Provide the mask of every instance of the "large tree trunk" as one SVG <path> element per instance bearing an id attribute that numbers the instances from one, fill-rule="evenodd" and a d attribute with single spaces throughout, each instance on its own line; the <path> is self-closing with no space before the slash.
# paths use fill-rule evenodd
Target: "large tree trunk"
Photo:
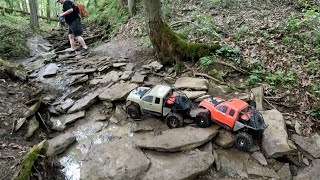
<path id="1" fill-rule="evenodd" d="M 37 4 L 36 0 L 29 0 L 30 14 L 30 25 L 32 30 L 34 31 L 38 29 L 39 29 L 38 13 L 37 15 L 38 11 Z"/>
<path id="2" fill-rule="evenodd" d="M 189 43 L 180 38 L 162 19 L 161 8 L 160 0 L 144 0 L 145 9 L 146 13 L 146 23 L 149 28 L 149 37 L 156 51 L 159 60 L 164 64 L 172 64 L 176 63 L 176 65 L 181 65 L 181 62 L 190 60 L 195 61 L 204 56 L 206 56 L 213 52 L 220 47 L 218 44 L 209 44 L 193 43 Z"/>
<path id="3" fill-rule="evenodd" d="M 132 17 L 133 16 L 136 14 L 136 4 L 135 0 L 128 0 L 128 7 L 129 13 Z"/>
<path id="4" fill-rule="evenodd" d="M 28 8 L 27 3 L 26 1 L 28 0 L 22 0 L 23 7 L 23 11 L 26 12 L 28 12 Z"/>
<path id="5" fill-rule="evenodd" d="M 50 0 L 47 0 L 47 4 L 46 9 L 47 17 L 50 18 L 51 10 Z M 49 23 L 52 22 L 48 20 L 47 22 Z"/>

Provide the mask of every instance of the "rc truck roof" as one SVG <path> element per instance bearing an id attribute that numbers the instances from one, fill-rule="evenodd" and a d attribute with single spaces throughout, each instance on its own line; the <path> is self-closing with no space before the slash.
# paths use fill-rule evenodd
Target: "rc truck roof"
<path id="1" fill-rule="evenodd" d="M 163 85 L 157 85 L 153 87 L 148 94 L 156 97 L 163 98 L 166 96 L 171 89 L 171 87 Z"/>
<path id="2" fill-rule="evenodd" d="M 232 99 L 227 101 L 223 104 L 226 105 L 236 110 L 241 110 L 248 106 L 249 105 L 245 102 L 239 99 Z"/>

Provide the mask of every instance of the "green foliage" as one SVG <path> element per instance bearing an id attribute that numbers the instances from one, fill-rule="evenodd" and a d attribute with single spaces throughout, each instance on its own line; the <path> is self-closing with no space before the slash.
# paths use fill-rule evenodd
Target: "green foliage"
<path id="1" fill-rule="evenodd" d="M 1 16 L 0 17 L 0 56 L 5 59 L 10 59 L 14 58 L 28 55 L 29 50 L 26 44 L 27 40 L 26 39 L 27 32 L 30 31 L 29 26 L 28 27 L 29 22 L 25 19 L 21 17 L 5 14 L 7 15 Z"/>
<path id="2" fill-rule="evenodd" d="M 319 71 L 320 65 L 319 60 L 311 60 L 313 61 L 309 61 L 306 66 L 309 73 L 314 74 L 315 74 L 320 71 L 320 69 Z"/>
<path id="3" fill-rule="evenodd" d="M 277 86 L 286 83 L 291 83 L 295 84 L 297 80 L 296 79 L 296 71 L 293 69 L 291 69 L 287 71 L 287 73 L 281 70 L 279 70 L 274 73 L 270 72 L 266 77 L 267 82 L 271 85 L 273 86 Z"/>
<path id="4" fill-rule="evenodd" d="M 316 109 L 311 109 L 307 111 L 306 110 L 306 114 L 311 115 L 309 116 L 320 117 L 320 111 Z"/>
<path id="5" fill-rule="evenodd" d="M 249 34 L 249 28 L 247 26 L 243 25 L 241 25 L 239 29 L 237 31 L 235 35 L 235 37 L 238 41 L 239 40 L 244 37 L 248 34 Z"/>
<path id="6" fill-rule="evenodd" d="M 213 57 L 211 56 L 204 56 L 206 57 L 202 57 L 198 60 L 200 61 L 200 65 L 203 67 L 207 67 L 213 63 Z"/>
<path id="7" fill-rule="evenodd" d="M 236 62 L 240 62 L 241 59 L 239 55 L 238 57 L 238 53 L 240 52 L 240 48 L 237 46 L 232 46 L 226 45 L 224 46 L 223 46 L 219 49 L 216 51 L 215 55 L 226 57 L 228 59 Z"/>

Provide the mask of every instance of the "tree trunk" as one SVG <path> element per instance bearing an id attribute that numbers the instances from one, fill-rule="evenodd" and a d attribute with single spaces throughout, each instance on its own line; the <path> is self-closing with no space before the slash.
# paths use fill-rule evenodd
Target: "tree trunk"
<path id="1" fill-rule="evenodd" d="M 30 25 L 32 30 L 34 31 L 38 29 L 39 29 L 38 13 L 37 15 L 38 11 L 37 4 L 36 0 L 29 0 L 30 14 Z"/>
<path id="2" fill-rule="evenodd" d="M 180 38 L 162 19 L 161 8 L 160 0 L 144 0 L 145 9 L 146 13 L 146 23 L 149 29 L 149 37 L 156 51 L 159 60 L 164 64 L 175 64 L 180 67 L 182 61 L 190 60 L 195 61 L 204 56 L 206 56 L 213 52 L 217 49 L 220 48 L 219 44 L 211 44 L 193 43 L 189 43 Z"/>
<path id="3" fill-rule="evenodd" d="M 47 8 L 46 6 L 47 17 L 50 18 L 51 10 L 50 0 L 47 0 Z M 48 20 L 47 22 L 49 23 L 52 22 Z"/>
<path id="4" fill-rule="evenodd" d="M 23 11 L 28 12 L 27 2 L 26 1 L 28 0 L 22 0 L 23 7 Z"/>
<path id="5" fill-rule="evenodd" d="M 132 17 L 133 16 L 136 14 L 136 4 L 135 0 L 128 0 L 128 7 L 129 13 Z"/>

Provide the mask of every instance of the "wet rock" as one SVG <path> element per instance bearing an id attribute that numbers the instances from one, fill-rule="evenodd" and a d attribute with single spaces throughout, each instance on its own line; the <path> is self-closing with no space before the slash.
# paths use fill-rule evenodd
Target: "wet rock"
<path id="1" fill-rule="evenodd" d="M 101 100 L 105 100 L 109 102 L 115 101 L 116 100 L 120 100 L 124 98 L 130 91 L 138 86 L 137 84 L 131 83 L 119 83 L 114 85 L 108 89 L 107 89 L 99 95 L 99 97 Z M 121 92 L 118 91 L 121 90 Z"/>
<path id="2" fill-rule="evenodd" d="M 251 155 L 262 165 L 268 165 L 268 164 L 265 158 L 261 152 L 255 152 Z"/>
<path id="3" fill-rule="evenodd" d="M 193 101 L 196 102 L 200 102 L 204 99 L 210 97 L 210 95 L 204 95 L 200 97 L 199 97 L 195 100 Z"/>
<path id="4" fill-rule="evenodd" d="M 256 162 L 252 161 L 247 161 L 246 164 L 247 173 L 250 175 L 254 175 L 264 177 L 274 178 L 279 179 L 279 177 L 275 170 L 265 167 L 262 166 Z"/>
<path id="5" fill-rule="evenodd" d="M 263 111 L 261 112 L 265 121 L 267 125 L 269 125 L 265 131 L 264 131 L 262 139 L 262 148 L 266 158 L 277 158 L 289 153 L 291 150 L 288 144 L 288 135 L 286 131 L 286 127 L 283 116 L 282 115 L 278 110 L 274 109 L 273 110 Z"/>
<path id="6" fill-rule="evenodd" d="M 248 174 L 247 173 L 245 164 L 248 160 L 250 156 L 248 153 L 241 151 L 240 151 L 237 149 L 231 148 L 233 149 L 218 150 L 216 151 L 218 159 L 217 158 L 216 164 L 220 164 L 219 165 L 221 168 L 222 173 L 231 177 L 235 177 L 239 176 L 243 178 L 248 178 Z"/>
<path id="7" fill-rule="evenodd" d="M 80 69 L 74 70 L 70 70 L 66 73 L 73 75 L 71 74 L 84 74 L 96 72 L 98 70 L 95 68 L 90 68 L 88 69 Z"/>
<path id="8" fill-rule="evenodd" d="M 320 158 L 320 150 L 319 152 L 320 146 L 320 136 L 317 134 L 316 134 L 311 137 L 304 137 L 294 134 L 293 134 L 291 138 L 296 144 L 298 146 L 302 149 L 307 152 L 315 158 Z"/>
<path id="9" fill-rule="evenodd" d="M 136 122 L 132 125 L 131 130 L 132 132 L 136 132 L 151 131 L 160 129 L 161 126 L 163 126 L 163 122 L 160 120 L 156 118 L 149 118 L 145 119 L 141 121 L 134 121 Z"/>
<path id="10" fill-rule="evenodd" d="M 44 44 L 38 44 L 38 48 L 39 47 L 45 51 L 48 52 L 51 50 L 51 47 L 49 47 Z"/>
<path id="11" fill-rule="evenodd" d="M 50 121 L 53 123 L 52 129 L 54 130 L 63 131 L 65 128 L 67 123 L 68 124 L 74 122 L 79 119 L 84 117 L 85 115 L 85 111 L 81 111 L 73 114 L 66 114 L 56 117 L 51 117 Z"/>
<path id="12" fill-rule="evenodd" d="M 92 105 L 98 98 L 97 97 L 107 88 L 100 88 L 96 90 L 95 91 L 88 94 L 75 102 L 71 108 L 68 111 L 69 114 L 72 113 L 80 111 L 85 109 Z"/>
<path id="13" fill-rule="evenodd" d="M 50 156 L 54 156 L 63 152 L 73 143 L 76 141 L 76 137 L 73 134 L 69 133 L 64 133 L 66 134 L 62 134 L 52 139 L 48 140 L 49 144 L 48 150 L 47 151 L 47 155 Z"/>
<path id="14" fill-rule="evenodd" d="M 156 135 L 149 133 L 138 133 L 134 134 L 134 144 L 141 148 L 154 150 L 161 151 L 172 152 L 183 151 L 193 149 L 204 144 L 209 141 L 214 137 L 215 137 L 218 132 L 219 126 L 214 125 L 208 128 L 198 128 L 188 127 L 172 129 L 167 130 L 163 131 L 160 135 Z"/>
<path id="15" fill-rule="evenodd" d="M 103 122 L 89 121 L 91 122 L 87 122 L 76 128 L 72 133 L 76 138 L 78 140 L 87 136 L 95 134 L 97 132 L 101 131 L 104 126 L 104 124 Z"/>
<path id="16" fill-rule="evenodd" d="M 133 74 L 133 71 L 124 71 L 121 77 L 119 78 L 122 80 L 126 80 L 130 79 L 132 74 Z"/>
<path id="17" fill-rule="evenodd" d="M 320 166 L 320 159 L 316 159 L 312 161 L 312 166 L 306 167 L 306 168 L 299 172 L 298 172 L 297 176 L 293 177 L 293 180 L 318 180 L 320 176 L 320 170 L 319 172 Z"/>
<path id="18" fill-rule="evenodd" d="M 80 179 L 104 179 L 108 178 L 113 179 L 140 179 L 142 174 L 147 170 L 150 164 L 150 161 L 140 149 L 135 147 L 130 140 L 123 138 L 119 140 L 114 140 L 111 142 L 100 144 L 93 145 L 84 161 L 83 160 L 80 172 Z"/>
<path id="19" fill-rule="evenodd" d="M 58 64 L 52 63 L 51 63 L 47 65 L 43 73 L 43 77 L 46 78 L 46 77 L 50 77 L 56 74 L 59 68 L 57 65 Z"/>
<path id="20" fill-rule="evenodd" d="M 263 109 L 263 105 L 264 91 L 262 86 L 261 86 L 251 89 L 252 94 L 253 93 L 256 105 L 256 109 L 260 111 L 264 110 Z"/>
<path id="21" fill-rule="evenodd" d="M 146 151 L 146 156 L 150 159 L 151 163 L 150 167 L 142 179 L 145 180 L 154 179 L 152 180 L 177 179 L 193 179 L 210 168 L 214 161 L 214 158 L 212 152 L 212 147 L 211 143 L 209 143 L 203 147 L 203 148 L 185 152 L 175 153 L 170 153 L 150 151 Z"/>
<path id="22" fill-rule="evenodd" d="M 147 75 L 143 75 L 139 72 L 135 72 L 134 76 L 131 78 L 131 82 L 134 83 L 143 83 L 144 79 L 146 76 Z"/>
<path id="23" fill-rule="evenodd" d="M 48 110 L 50 113 L 51 114 L 56 115 L 60 115 L 61 113 L 56 110 L 55 107 L 51 106 L 50 107 L 49 105 Z"/>
<path id="24" fill-rule="evenodd" d="M 292 180 L 292 175 L 290 170 L 289 163 L 285 163 L 279 171 L 277 172 L 281 180 Z"/>
<path id="25" fill-rule="evenodd" d="M 114 63 L 111 65 L 115 68 L 121 67 L 122 66 L 126 66 L 128 64 L 126 63 Z"/>
<path id="26" fill-rule="evenodd" d="M 174 86 L 175 87 L 178 89 L 185 89 L 202 90 L 207 90 L 208 88 L 208 80 L 199 78 L 183 77 L 182 77 L 178 79 L 177 80 Z"/>
<path id="27" fill-rule="evenodd" d="M 234 136 L 231 131 L 229 131 L 225 129 L 221 129 L 220 131 L 219 129 L 219 133 L 218 135 L 214 141 L 216 144 L 224 148 L 228 148 L 232 146 L 234 143 Z"/>
<path id="28" fill-rule="evenodd" d="M 162 70 L 160 69 L 164 66 L 157 61 L 155 61 L 151 62 L 151 63 L 147 65 L 143 65 L 142 68 L 153 70 L 157 71 Z"/>
<path id="29" fill-rule="evenodd" d="M 61 105 L 61 109 L 65 111 L 69 109 L 71 106 L 72 108 L 72 105 L 76 102 L 74 100 L 70 99 L 66 99 Z"/>
<path id="30" fill-rule="evenodd" d="M 206 91 L 181 91 L 186 94 L 188 98 L 189 97 L 191 99 L 195 99 L 202 96 L 206 94 Z"/>
<path id="31" fill-rule="evenodd" d="M 29 121 L 27 130 L 27 134 L 25 136 L 26 138 L 30 138 L 39 127 L 39 123 L 34 115 Z"/>

